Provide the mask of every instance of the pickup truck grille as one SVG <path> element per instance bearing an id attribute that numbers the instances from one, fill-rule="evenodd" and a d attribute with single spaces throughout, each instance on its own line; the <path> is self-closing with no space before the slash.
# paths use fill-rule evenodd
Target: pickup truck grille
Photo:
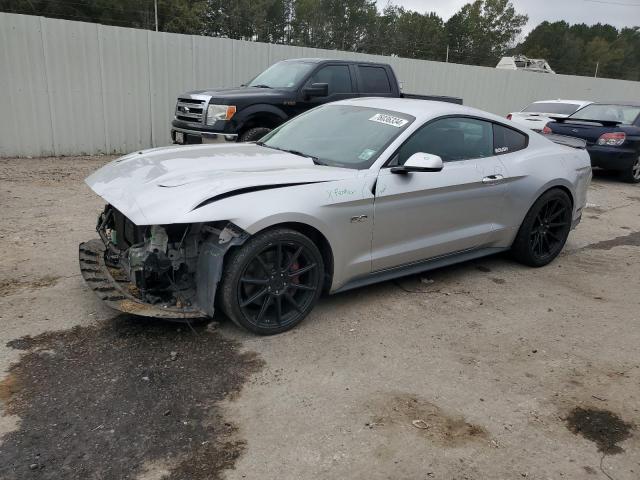
<path id="1" fill-rule="evenodd" d="M 193 122 L 202 123 L 204 114 L 205 104 L 205 100 L 187 99 L 178 98 L 175 114 L 177 119 L 189 122 Z"/>

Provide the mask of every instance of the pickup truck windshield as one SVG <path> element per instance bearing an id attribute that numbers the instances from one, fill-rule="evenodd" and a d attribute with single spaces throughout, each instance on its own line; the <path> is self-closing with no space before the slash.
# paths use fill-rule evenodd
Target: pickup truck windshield
<path id="1" fill-rule="evenodd" d="M 273 89 L 284 88 L 295 88 L 299 83 L 311 70 L 315 65 L 311 63 L 301 62 L 280 62 L 273 65 L 261 73 L 248 83 L 247 87 L 275 88 Z"/>
<path id="2" fill-rule="evenodd" d="M 264 146 L 292 152 L 314 158 L 318 164 L 356 169 L 366 169 L 370 167 L 386 147 L 416 119 L 411 116 L 403 113 L 373 108 L 345 105 L 326 105 L 312 110 L 286 123 L 266 136 L 260 144 Z"/>
<path id="3" fill-rule="evenodd" d="M 634 122 L 640 114 L 640 107 L 620 105 L 613 105 L 593 104 L 585 107 L 569 117 L 569 118 L 578 120 L 582 119 L 587 120 L 599 120 L 620 122 L 624 124 L 633 124 Z"/>

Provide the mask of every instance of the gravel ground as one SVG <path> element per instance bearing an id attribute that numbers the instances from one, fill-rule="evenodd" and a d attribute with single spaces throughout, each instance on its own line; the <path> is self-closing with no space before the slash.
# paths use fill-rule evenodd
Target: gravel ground
<path id="1" fill-rule="evenodd" d="M 151 322 L 115 313 L 99 303 L 78 274 L 77 244 L 95 236 L 94 224 L 102 203 L 81 181 L 110 157 L 0 159 L 0 323 L 0 368 L 6 375 L 0 386 L 3 414 L 0 418 L 0 478 L 201 479 L 480 479 L 498 478 L 635 480 L 640 477 L 640 440 L 640 315 L 640 187 L 597 176 L 591 186 L 586 214 L 558 261 L 543 269 L 528 269 L 500 255 L 322 299 L 313 314 L 295 330 L 270 338 L 255 337 L 224 321 L 219 327 Z"/>

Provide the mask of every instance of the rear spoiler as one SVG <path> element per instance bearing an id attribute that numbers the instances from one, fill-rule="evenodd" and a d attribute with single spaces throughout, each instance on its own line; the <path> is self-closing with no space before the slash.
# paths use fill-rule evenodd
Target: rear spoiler
<path id="1" fill-rule="evenodd" d="M 543 136 L 548 139 L 555 143 L 566 146 L 578 149 L 586 149 L 587 144 L 585 140 L 578 138 L 563 135 L 553 134 L 544 134 Z"/>
<path id="2" fill-rule="evenodd" d="M 550 118 L 559 123 L 574 122 L 581 123 L 579 122 L 596 123 L 600 124 L 603 126 L 607 126 L 614 127 L 619 125 L 624 122 L 618 121 L 602 120 L 580 119 L 576 119 L 569 117 L 559 117 L 551 116 Z"/>

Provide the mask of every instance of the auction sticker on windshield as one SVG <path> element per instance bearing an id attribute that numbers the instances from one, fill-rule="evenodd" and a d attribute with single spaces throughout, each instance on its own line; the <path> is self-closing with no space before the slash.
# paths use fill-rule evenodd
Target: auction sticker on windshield
<path id="1" fill-rule="evenodd" d="M 381 123 L 399 128 L 403 126 L 408 123 L 408 120 L 397 117 L 391 115 L 378 113 L 368 120 Z"/>
<path id="2" fill-rule="evenodd" d="M 361 160 L 365 161 L 370 159 L 376 152 L 376 150 L 370 149 L 366 149 L 362 151 L 358 157 Z"/>

